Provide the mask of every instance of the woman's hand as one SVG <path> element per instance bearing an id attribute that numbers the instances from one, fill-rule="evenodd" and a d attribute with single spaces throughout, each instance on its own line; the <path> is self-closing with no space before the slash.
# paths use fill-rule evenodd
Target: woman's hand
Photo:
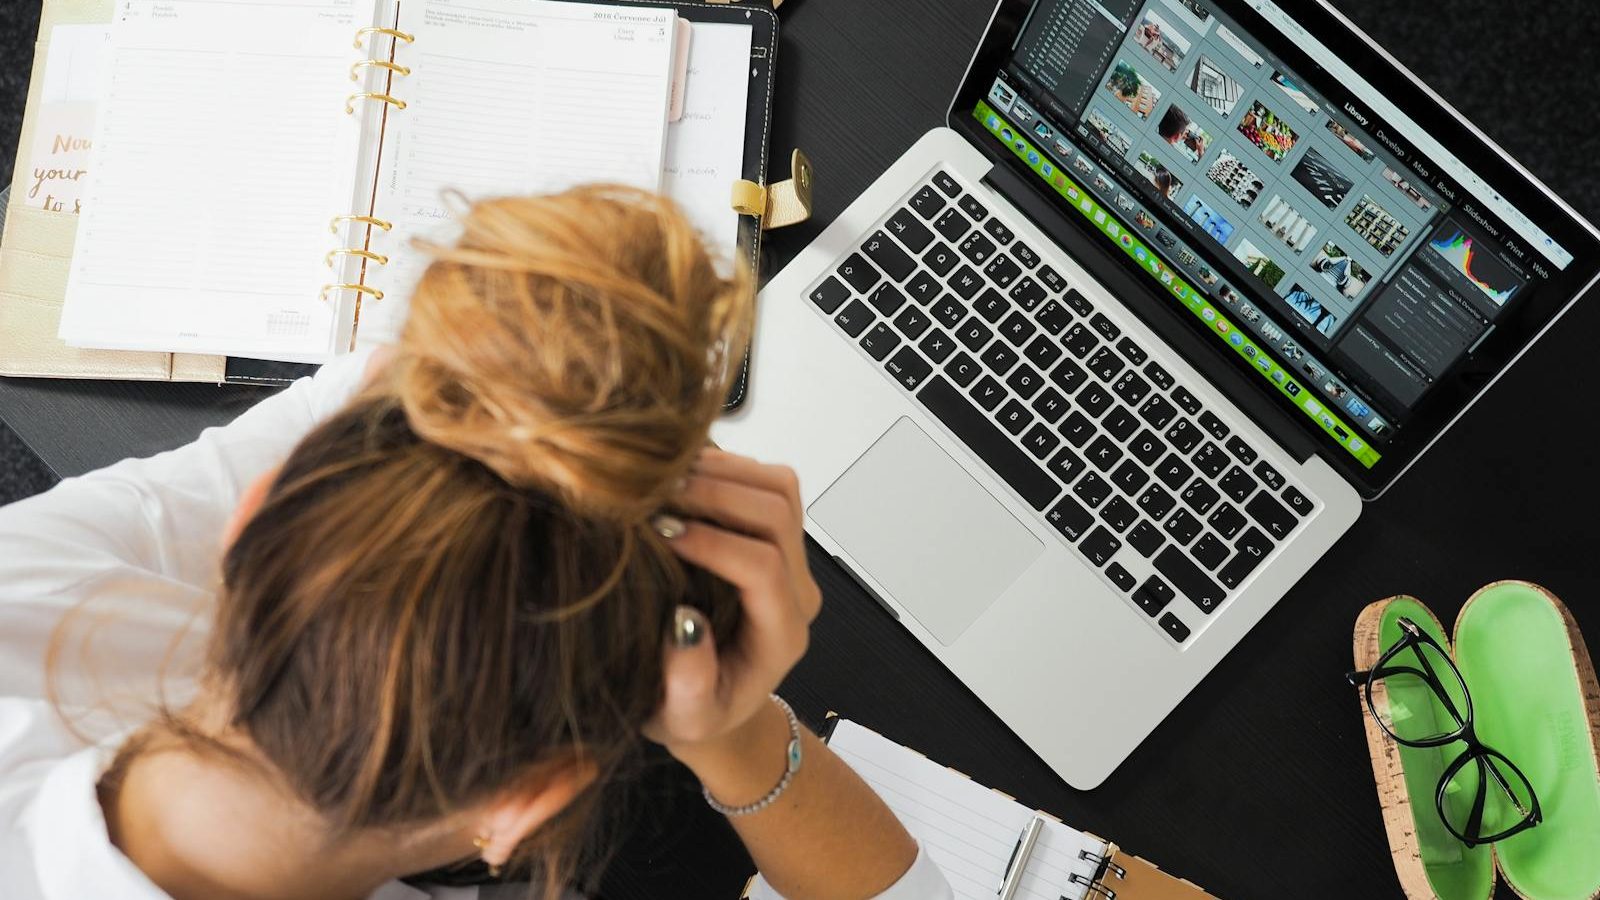
<path id="1" fill-rule="evenodd" d="M 755 739 L 744 732 L 771 718 L 769 696 L 807 650 L 810 625 L 820 610 L 821 593 L 809 571 L 805 551 L 802 507 L 795 473 L 786 467 L 772 466 L 710 447 L 702 453 L 678 500 L 687 520 L 664 517 L 656 523 L 679 557 L 724 579 L 740 591 L 743 616 L 736 642 L 719 647 L 699 611 L 681 608 L 701 637 L 691 644 L 677 639 L 686 633 L 681 627 L 669 638 L 664 665 L 665 698 L 644 733 L 680 758 L 715 756 Z"/>

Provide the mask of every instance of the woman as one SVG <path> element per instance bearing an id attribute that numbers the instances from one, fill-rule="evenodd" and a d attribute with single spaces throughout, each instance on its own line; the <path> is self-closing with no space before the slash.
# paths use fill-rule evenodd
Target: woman
<path id="1" fill-rule="evenodd" d="M 806 568 L 799 498 L 792 473 L 705 447 L 726 386 L 726 348 L 744 346 L 753 303 L 747 274 L 724 279 L 670 203 L 622 189 L 588 188 L 549 198 L 488 201 L 470 211 L 457 246 L 441 250 L 417 287 L 403 341 L 392 359 L 344 359 L 174 453 L 117 464 L 0 511 L 0 871 L 6 898 L 342 898 L 419 896 L 395 880 L 474 861 L 535 881 L 534 896 L 592 881 L 605 789 L 622 779 L 648 737 L 698 775 L 714 808 L 727 813 L 772 887 L 789 897 L 948 897 L 943 879 L 878 798 L 769 694 L 801 655 L 821 597 Z"/>

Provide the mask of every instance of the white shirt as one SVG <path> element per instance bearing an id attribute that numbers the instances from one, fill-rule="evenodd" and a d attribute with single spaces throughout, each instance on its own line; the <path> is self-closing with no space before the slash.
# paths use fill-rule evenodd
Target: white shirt
<path id="1" fill-rule="evenodd" d="M 254 407 L 225 427 L 208 429 L 191 445 L 144 460 L 129 460 L 63 483 L 45 493 L 0 509 L 0 885 L 7 900 L 171 900 L 110 843 L 95 786 L 124 737 L 147 720 L 163 690 L 169 703 L 178 704 L 191 689 L 220 574 L 220 538 L 244 487 L 282 460 L 304 434 L 343 405 L 360 384 L 368 354 L 360 353 L 336 362 Z M 936 900 L 953 896 L 943 876 L 926 854 L 920 852 L 910 871 L 877 900 Z M 474 900 L 479 889 L 437 888 L 422 891 L 394 882 L 379 890 L 371 900 Z M 57 698 L 87 742 L 62 723 L 46 687 L 46 653 L 59 629 L 64 637 L 57 649 Z"/>

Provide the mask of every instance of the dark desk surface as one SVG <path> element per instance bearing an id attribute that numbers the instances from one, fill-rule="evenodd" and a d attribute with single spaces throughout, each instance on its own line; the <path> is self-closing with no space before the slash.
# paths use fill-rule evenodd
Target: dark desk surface
<path id="1" fill-rule="evenodd" d="M 1539 580 L 1565 597 L 1585 626 L 1590 646 L 1600 647 L 1599 579 L 1593 569 L 1588 427 L 1565 407 L 1572 379 L 1594 377 L 1569 360 L 1590 357 L 1600 314 L 1592 303 L 1578 307 L 1390 495 L 1368 507 L 1356 527 L 1101 789 L 1085 794 L 1068 789 L 951 676 L 828 563 L 816 564 L 829 601 L 810 653 L 785 690 L 808 721 L 834 709 L 1073 824 L 1106 836 L 1225 897 L 1398 897 L 1370 776 L 1356 695 L 1343 683 L 1354 616 L 1369 600 L 1407 591 L 1423 598 L 1448 622 L 1473 588 L 1499 578 Z M 801 145 L 817 164 L 816 220 L 769 241 L 768 267 L 781 266 L 924 130 L 938 123 L 991 9 L 990 0 L 792 0 L 785 6 L 775 150 Z M 1340 0 L 1346 9 L 1588 215 L 1600 207 L 1600 142 L 1589 127 L 1600 107 L 1584 90 L 1549 92 L 1549 77 L 1575 78 L 1599 28 L 1582 0 L 1543 3 L 1532 20 L 1511 0 L 1463 0 L 1448 18 L 1373 0 Z M 0 416 L 63 476 L 184 443 L 206 425 L 228 420 L 251 395 L 207 386 L 0 382 Z M 686 884 L 681 895 L 703 898 L 730 879 L 704 872 L 687 877 L 672 859 L 681 838 L 642 865 Z M 699 831 L 706 817 L 687 810 L 684 832 L 720 845 L 727 833 Z M 1484 29 L 1496 31 L 1493 65 L 1478 58 Z M 1558 43 L 1571 66 L 1553 70 L 1541 62 Z M 678 893 L 658 882 L 646 891 L 653 898 Z"/>

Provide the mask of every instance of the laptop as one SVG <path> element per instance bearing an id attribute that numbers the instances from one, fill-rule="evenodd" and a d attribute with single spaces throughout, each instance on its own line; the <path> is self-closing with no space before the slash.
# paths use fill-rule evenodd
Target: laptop
<path id="1" fill-rule="evenodd" d="M 1600 234 L 1332 8 L 1316 0 L 1000 0 L 944 122 L 915 143 L 762 291 L 749 401 L 715 430 L 724 447 L 795 466 L 803 486 L 809 534 L 1072 786 L 1088 789 L 1102 782 L 1351 526 L 1596 279 Z"/>

